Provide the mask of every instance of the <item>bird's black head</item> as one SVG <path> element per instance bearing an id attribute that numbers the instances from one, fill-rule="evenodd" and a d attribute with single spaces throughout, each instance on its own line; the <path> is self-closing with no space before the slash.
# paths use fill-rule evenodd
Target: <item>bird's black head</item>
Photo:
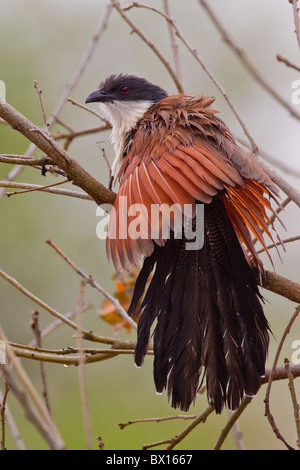
<path id="1" fill-rule="evenodd" d="M 93 92 L 87 97 L 85 102 L 88 103 L 92 102 L 111 103 L 117 101 L 146 101 L 155 103 L 168 96 L 167 95 L 166 91 L 158 86 L 154 85 L 143 78 L 141 78 L 131 75 L 125 75 L 122 74 L 118 75 L 112 75 L 100 84 L 99 89 Z"/>

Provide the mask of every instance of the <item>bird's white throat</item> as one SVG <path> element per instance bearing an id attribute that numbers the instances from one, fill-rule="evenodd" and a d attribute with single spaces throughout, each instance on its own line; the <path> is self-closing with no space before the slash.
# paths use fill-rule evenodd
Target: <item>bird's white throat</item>
<path id="1" fill-rule="evenodd" d="M 117 101 L 101 103 L 99 106 L 100 112 L 112 125 L 112 131 L 110 137 L 115 153 L 115 158 L 112 165 L 112 176 L 116 179 L 123 157 L 125 140 L 128 133 L 135 127 L 137 123 L 144 115 L 147 110 L 153 105 L 152 101 Z"/>

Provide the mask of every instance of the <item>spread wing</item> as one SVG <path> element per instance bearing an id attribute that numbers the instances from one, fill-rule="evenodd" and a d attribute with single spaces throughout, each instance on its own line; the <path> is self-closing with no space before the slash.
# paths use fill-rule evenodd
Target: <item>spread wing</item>
<path id="1" fill-rule="evenodd" d="M 277 193 L 277 189 L 262 168 L 236 144 L 225 124 L 216 116 L 216 112 L 210 106 L 214 99 L 206 97 L 195 98 L 185 96 L 171 96 L 159 102 L 150 109 L 139 124 L 131 144 L 130 150 L 122 165 L 119 175 L 120 185 L 108 227 L 107 248 L 108 257 L 114 264 L 117 271 L 126 270 L 139 262 L 142 256 L 149 256 L 154 248 L 154 242 L 161 246 L 166 242 L 165 229 L 177 231 L 183 226 L 183 208 L 188 204 L 194 215 L 197 202 L 209 204 L 216 195 L 221 194 L 228 214 L 240 241 L 252 256 L 258 268 L 261 264 L 252 241 L 253 234 L 267 251 L 263 235 L 265 233 L 273 241 L 270 231 L 271 222 L 267 215 L 267 209 L 273 211 L 269 199 Z"/>

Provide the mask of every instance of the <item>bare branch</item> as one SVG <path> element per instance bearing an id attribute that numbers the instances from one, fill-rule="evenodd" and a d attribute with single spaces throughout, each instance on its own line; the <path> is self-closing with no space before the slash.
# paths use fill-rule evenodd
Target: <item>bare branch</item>
<path id="1" fill-rule="evenodd" d="M 42 95 L 42 91 L 39 87 L 38 81 L 36 80 L 35 79 L 34 86 L 37 91 L 39 98 L 41 106 L 43 116 L 45 127 L 45 133 L 46 131 L 49 136 L 50 134 L 49 129 L 49 125 L 47 121 L 46 111 L 45 108 L 44 101 Z"/>
<path id="2" fill-rule="evenodd" d="M 69 98 L 68 97 L 68 101 L 74 105 L 94 115 L 101 120 L 104 121 L 108 128 L 111 128 L 111 125 L 109 121 L 105 119 L 102 115 L 93 109 L 84 105 L 73 99 Z"/>
<path id="3" fill-rule="evenodd" d="M 300 304 L 300 284 L 285 278 L 277 274 L 270 271 L 266 271 L 262 281 L 262 286 L 267 289 L 292 301 Z"/>
<path id="4" fill-rule="evenodd" d="M 109 0 L 106 4 L 103 15 L 100 19 L 97 25 L 94 33 L 88 45 L 81 58 L 77 67 L 66 88 L 62 94 L 49 120 L 49 127 L 51 127 L 56 121 L 62 110 L 64 106 L 66 101 L 77 84 L 85 71 L 87 66 L 91 59 L 98 43 L 104 32 L 107 27 L 108 21 L 110 15 L 112 10 L 112 6 Z"/>
<path id="5" fill-rule="evenodd" d="M 0 326 L 0 339 L 6 344 L 6 354 L 11 366 L 5 365 L 1 368 L 7 381 L 10 390 L 15 393 L 21 404 L 24 408 L 29 418 L 40 431 L 52 449 L 65 449 L 65 445 L 44 403 L 32 383 L 22 365 L 20 361 L 15 355 L 7 340 L 3 331 Z M 20 390 L 12 374 L 12 370 L 14 370 L 22 384 L 26 393 Z M 34 409 L 29 405 L 27 397 L 30 397 L 39 415 L 37 416 Z"/>
<path id="6" fill-rule="evenodd" d="M 45 404 L 47 408 L 50 415 L 51 415 L 50 404 L 49 396 L 46 378 L 46 374 L 44 366 L 44 362 L 40 361 L 40 370 L 42 385 L 43 391 L 43 395 L 45 402 Z M 41 347 L 41 332 L 39 326 L 39 312 L 37 311 L 33 311 L 32 314 L 32 318 L 31 327 L 34 333 L 34 334 L 38 347 Z"/>
<path id="7" fill-rule="evenodd" d="M 24 155 L 5 154 L 1 154 L 0 157 L 0 163 L 14 164 L 18 164 L 32 166 L 36 166 L 40 165 L 41 166 L 53 164 L 52 160 L 48 157 L 47 156 L 37 157 L 36 158 Z"/>
<path id="8" fill-rule="evenodd" d="M 106 188 L 100 183 L 72 158 L 70 154 L 65 151 L 52 137 L 46 134 L 11 106 L 2 99 L 0 102 L 0 116 L 8 122 L 12 127 L 21 133 L 31 141 L 47 155 L 52 159 L 55 164 L 59 166 L 74 183 L 81 188 L 94 199 L 97 204 L 108 203 L 113 203 L 115 197 L 114 193 Z"/>
<path id="9" fill-rule="evenodd" d="M 285 173 L 294 176 L 292 177 L 300 178 L 300 171 L 292 167 L 285 164 L 283 160 L 285 160 L 285 156 L 281 159 L 276 158 L 270 154 L 260 147 L 259 150 L 257 157 L 260 157 L 262 160 L 267 162 L 267 164 L 274 166 L 278 168 Z M 248 153 L 250 151 L 247 147 L 245 139 L 241 139 L 240 137 L 235 136 L 236 141 L 242 146 L 243 146 L 247 149 Z"/>
<path id="10" fill-rule="evenodd" d="M 285 367 L 288 378 L 289 388 L 291 396 L 293 406 L 295 423 L 296 424 L 297 438 L 297 445 L 300 449 L 300 425 L 299 406 L 297 400 L 295 388 L 294 383 L 294 378 L 291 372 L 289 362 L 287 358 L 285 358 Z"/>
<path id="11" fill-rule="evenodd" d="M 283 242 L 284 246 L 288 243 L 290 243 L 295 241 L 299 241 L 300 239 L 300 235 L 298 236 L 290 237 L 283 240 L 282 239 L 282 244 Z M 267 248 L 268 250 L 272 248 L 277 247 L 281 245 L 281 243 L 273 243 L 267 246 Z M 261 249 L 257 251 L 257 254 L 263 253 L 265 250 L 263 249 Z"/>
<path id="12" fill-rule="evenodd" d="M 168 20 L 168 25 L 171 42 L 171 44 L 173 52 L 176 74 L 181 85 L 181 86 L 183 90 L 182 82 L 183 84 L 181 67 L 180 65 L 179 54 L 178 46 L 176 42 L 176 39 L 172 25 Z M 163 3 L 165 14 L 170 17 L 170 11 L 169 4 L 168 0 L 163 0 Z"/>
<path id="13" fill-rule="evenodd" d="M 295 311 L 286 328 L 279 343 L 278 348 L 276 352 L 273 364 L 268 380 L 267 389 L 265 399 L 265 413 L 274 432 L 277 438 L 281 440 L 285 444 L 288 449 L 293 449 L 293 447 L 289 445 L 279 431 L 273 416 L 270 411 L 270 406 L 269 404 L 271 388 L 275 371 L 277 366 L 278 360 L 285 340 L 287 335 L 290 331 L 291 327 L 298 316 L 300 312 L 300 305 L 295 310 Z M 286 376 L 288 371 L 285 370 Z"/>
<path id="14" fill-rule="evenodd" d="M 276 57 L 279 62 L 283 62 L 288 67 L 290 67 L 294 69 L 299 72 L 300 72 L 300 67 L 294 64 L 286 58 L 283 57 L 279 54 L 278 53 Z"/>
<path id="15" fill-rule="evenodd" d="M 7 397 L 9 389 L 8 386 L 7 382 L 4 378 L 4 391 L 2 399 L 0 405 L 0 416 L 1 430 L 0 449 L 1 450 L 7 450 L 5 446 L 5 414 Z"/>
<path id="16" fill-rule="evenodd" d="M 37 190 L 41 190 L 50 188 L 67 183 L 69 182 L 68 178 L 67 180 L 60 181 L 56 183 L 48 184 L 50 185 L 41 186 L 41 188 L 34 188 L 26 189 L 22 191 L 18 191 L 7 193 L 6 195 L 9 197 L 13 195 L 22 194 L 35 191 Z"/>
<path id="17" fill-rule="evenodd" d="M 132 6 L 148 9 L 154 11 L 159 14 L 166 18 L 166 19 L 172 26 L 177 36 L 192 55 L 201 66 L 205 73 L 206 73 L 222 95 L 225 100 L 236 117 L 249 141 L 251 145 L 253 154 L 256 155 L 258 151 L 258 148 L 253 138 L 249 132 L 245 124 L 231 100 L 229 96 L 208 67 L 199 55 L 197 51 L 191 46 L 183 35 L 179 30 L 176 25 L 173 19 L 162 11 L 158 10 L 153 7 L 135 2 L 133 2 Z M 116 0 L 110 0 L 114 3 L 116 3 Z M 125 15 L 124 12 L 121 16 Z"/>
<path id="18" fill-rule="evenodd" d="M 300 191 L 294 187 L 279 173 L 267 163 L 264 160 L 261 156 L 257 155 L 256 154 L 255 158 L 258 163 L 266 172 L 270 177 L 275 184 L 300 208 Z M 250 151 L 245 146 L 240 143 L 240 146 L 245 148 L 246 151 Z"/>
<path id="19" fill-rule="evenodd" d="M 191 432 L 201 423 L 204 423 L 209 415 L 215 410 L 212 406 L 207 406 L 209 407 L 200 414 L 196 416 L 190 424 L 174 437 L 160 441 L 151 443 L 152 444 L 147 444 L 143 446 L 143 451 L 153 447 L 164 444 L 169 444 L 164 450 L 171 450 L 178 444 Z"/>
<path id="20" fill-rule="evenodd" d="M 83 319 L 82 317 L 84 304 L 85 284 L 86 284 L 84 280 L 82 280 L 80 286 L 80 290 L 79 295 L 77 301 L 76 316 L 77 320 L 78 328 L 77 342 L 79 351 L 79 366 L 78 370 L 79 374 L 79 381 L 81 402 L 86 441 L 88 451 L 93 449 L 92 441 L 92 437 L 90 417 L 89 407 L 87 395 L 86 370 L 85 369 L 85 356 L 83 352 L 83 337 L 82 333 L 83 327 Z"/>
<path id="21" fill-rule="evenodd" d="M 9 429 L 16 446 L 17 450 L 26 450 L 25 444 L 24 443 L 20 435 L 20 433 L 16 425 L 15 420 L 14 420 L 9 407 L 7 403 L 6 402 L 5 411 L 5 421 Z M 0 389 L 0 400 L 3 401 L 3 395 Z"/>
<path id="22" fill-rule="evenodd" d="M 96 27 L 95 31 L 92 38 L 83 54 L 83 55 L 74 73 L 64 91 L 58 101 L 48 121 L 48 129 L 50 130 L 52 126 L 58 119 L 67 99 L 77 84 L 84 72 L 91 58 L 102 35 L 107 27 L 108 20 L 112 10 L 112 6 L 110 1 L 108 1 L 105 7 L 103 15 Z M 17 177 L 24 167 L 21 165 L 17 165 L 6 177 L 6 181 L 13 181 Z M 32 156 L 36 149 L 36 146 L 33 142 L 25 153 Z M 4 193 L 4 192 L 0 190 L 0 200 Z"/>
<path id="23" fill-rule="evenodd" d="M 99 362 L 110 359 L 119 355 L 128 355 L 132 356 L 134 352 L 133 348 L 124 349 L 118 348 L 101 349 L 95 350 L 68 348 L 58 351 L 46 351 L 35 348 L 31 348 L 21 345 L 16 345 L 12 344 L 13 349 L 16 356 L 32 360 L 52 363 L 57 364 L 62 364 L 66 366 L 79 366 L 81 360 L 85 364 L 89 364 Z M 152 355 L 154 351 L 148 351 L 147 354 Z M 77 355 L 70 356 L 69 354 L 77 352 Z"/>
<path id="24" fill-rule="evenodd" d="M 65 316 L 63 315 L 40 299 L 29 291 L 13 278 L 4 272 L 5 271 L 0 270 L 0 276 L 20 291 L 20 292 L 47 311 L 53 316 L 57 318 L 72 328 L 78 331 L 78 325 Z M 101 342 L 105 344 L 117 344 L 117 340 L 113 338 L 104 337 L 95 335 L 91 332 L 83 329 L 82 333 L 85 338 L 91 341 Z M 127 341 L 128 345 L 131 343 Z"/>
<path id="25" fill-rule="evenodd" d="M 155 45 L 133 22 L 128 16 L 122 8 L 120 2 L 117 0 L 111 0 L 112 5 L 118 12 L 125 21 L 138 36 L 149 46 L 159 59 L 164 65 L 168 71 L 174 82 L 177 88 L 178 92 L 183 92 L 182 86 L 175 72 L 171 66 L 169 62 Z"/>
<path id="26" fill-rule="evenodd" d="M 109 300 L 114 306 L 118 312 L 133 328 L 137 329 L 137 324 L 133 320 L 127 313 L 123 308 L 117 299 L 112 296 L 101 287 L 98 283 L 94 281 L 94 279 L 86 274 L 78 267 L 63 253 L 61 249 L 54 244 L 51 240 L 47 240 L 47 243 L 67 262 L 86 282 L 97 290 Z"/>
<path id="27" fill-rule="evenodd" d="M 33 190 L 45 192 L 60 195 L 78 198 L 91 201 L 94 199 L 87 194 L 76 191 L 64 189 L 59 189 L 51 187 L 44 186 L 25 183 L 9 182 L 4 181 L 0 181 L 0 187 L 7 188 L 12 188 L 28 190 Z M 7 196 L 11 195 L 7 192 Z"/>
<path id="28" fill-rule="evenodd" d="M 179 419 L 186 420 L 194 419 L 199 415 L 175 415 L 173 416 L 162 417 L 150 418 L 143 418 L 131 420 L 124 423 L 119 423 L 119 428 L 122 430 L 126 427 L 133 424 L 142 423 L 147 423 L 154 422 L 159 423 L 165 421 L 175 420 Z"/>
<path id="29" fill-rule="evenodd" d="M 230 418 L 226 424 L 218 438 L 218 439 L 214 447 L 214 450 L 220 450 L 220 449 L 222 445 L 229 433 L 232 428 L 245 409 L 251 402 L 252 398 L 246 396 L 243 400 L 239 408 L 232 413 Z"/>

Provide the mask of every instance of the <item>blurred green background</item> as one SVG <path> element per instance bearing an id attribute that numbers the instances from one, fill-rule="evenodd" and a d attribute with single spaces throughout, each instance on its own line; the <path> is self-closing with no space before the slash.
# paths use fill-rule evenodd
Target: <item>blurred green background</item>
<path id="1" fill-rule="evenodd" d="M 79 266 L 110 292 L 114 291 L 113 268 L 106 261 L 105 242 L 96 239 L 96 205 L 90 202 L 42 193 L 30 193 L 1 199 L 0 204 L 0 267 L 39 297 L 62 313 L 75 309 L 80 279 L 52 250 L 44 241 L 51 238 Z M 6 82 L 6 100 L 40 127 L 44 125 L 34 80 L 38 80 L 49 116 L 69 82 L 105 9 L 106 0 L 69 0 L 45 2 L 26 0 L 2 0 L 0 20 L 0 80 Z M 299 123 L 251 78 L 224 44 L 205 13 L 196 0 L 171 0 L 170 5 L 172 15 L 183 34 L 206 62 L 232 99 L 259 147 L 295 171 L 300 172 L 299 147 L 300 136 Z M 170 407 L 165 394 L 156 395 L 152 378 L 152 358 L 147 358 L 143 368 L 137 370 L 130 355 L 91 365 L 86 368 L 90 410 L 95 449 L 97 434 L 102 437 L 106 449 L 140 449 L 143 444 L 174 436 L 186 425 L 186 421 L 138 424 L 119 430 L 118 423 L 139 418 L 166 416 L 176 414 Z M 291 102 L 292 84 L 300 75 L 275 60 L 278 53 L 299 64 L 299 53 L 295 36 L 291 4 L 269 0 L 229 0 L 225 2 L 209 1 L 230 33 L 255 64 L 258 70 L 285 99 Z M 176 92 L 173 82 L 155 55 L 130 29 L 115 11 L 111 13 L 107 28 L 71 97 L 83 103 L 86 97 L 108 74 L 121 72 L 136 74 L 159 84 L 171 93 Z M 52 414 L 69 449 L 84 449 L 85 445 L 78 382 L 77 368 L 46 364 Z M 24 343 L 31 342 L 31 313 L 37 306 L 0 278 L 0 323 L 10 341 Z M 190 54 L 180 45 L 179 51 L 185 91 L 216 95 L 216 107 L 222 112 L 221 116 L 236 135 L 244 139 L 242 129 L 220 94 Z M 279 449 L 284 447 L 276 438 L 264 416 L 265 385 L 239 421 L 247 449 Z M 104 184 L 108 182 L 108 171 L 97 142 L 101 141 L 111 161 L 113 155 L 107 132 L 76 139 L 68 149 L 75 159 Z M 294 304 L 265 290 L 265 311 L 273 331 L 268 362 L 270 367 L 283 331 L 295 308 Z M 274 383 L 271 394 L 271 408 L 280 431 L 289 442 L 295 445 L 296 435 L 287 383 Z M 173 63 L 167 24 L 154 13 L 140 9 L 129 11 L 131 17 Z M 228 417 L 226 409 L 221 416 L 210 416 L 206 424 L 198 427 L 178 448 L 185 449 L 210 449 L 215 442 Z M 10 393 L 9 405 L 28 450 L 47 448 Z M 299 242 L 287 244 L 282 264 L 274 250 L 275 265 L 277 273 L 299 282 Z M 84 327 L 98 334 L 112 336 L 112 328 L 97 318 L 97 310 L 102 301 L 102 297 L 88 286 L 85 300 L 93 302 L 94 308 L 84 315 Z M 63 109 L 61 119 L 76 131 L 98 125 L 97 118 L 69 103 Z M 24 138 L 7 126 L 0 124 L 0 153 L 25 154 L 29 144 Z M 288 232 L 280 231 L 283 237 L 300 234 L 299 209 L 291 203 L 282 216 Z M 77 345 L 70 329 L 64 327 L 44 341 L 44 346 L 56 348 Z M 19 174 L 17 181 L 49 185 L 57 180 L 54 176 L 42 177 L 35 169 L 26 168 Z M 288 336 L 281 358 L 291 358 L 293 340 L 300 339 L 299 319 Z M 36 386 L 41 389 L 38 363 L 23 359 L 23 364 Z M 207 408 L 206 396 L 201 396 L 190 413 L 197 413 Z M 53 321 L 48 313 L 38 308 L 42 327 Z M 299 179 L 292 174 L 282 173 L 291 184 L 299 188 Z M 0 163 L 0 179 L 4 178 L 12 167 Z M 134 341 L 135 335 L 123 331 L 117 336 Z M 231 436 L 224 445 L 225 449 L 235 448 Z M 9 449 L 15 447 L 8 432 L 6 444 Z M 161 10 L 162 0 L 147 2 Z M 263 257 L 266 267 L 271 268 L 267 258 Z M 295 382 L 300 397 L 299 382 Z"/>

